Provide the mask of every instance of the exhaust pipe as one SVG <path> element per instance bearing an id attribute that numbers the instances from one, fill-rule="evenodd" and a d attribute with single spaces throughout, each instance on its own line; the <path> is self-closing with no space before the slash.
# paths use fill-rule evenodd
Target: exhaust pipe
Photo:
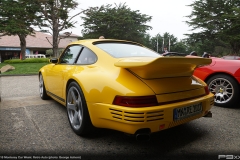
<path id="1" fill-rule="evenodd" d="M 139 141 L 145 142 L 143 141 L 149 141 L 150 139 L 150 134 L 144 133 L 138 133 L 140 134 L 136 134 L 136 140 Z"/>
<path id="2" fill-rule="evenodd" d="M 138 130 L 135 134 L 136 136 L 136 140 L 139 141 L 149 141 L 150 139 L 150 133 L 151 133 L 149 128 L 144 128 L 146 129 L 142 129 Z"/>
<path id="3" fill-rule="evenodd" d="M 209 111 L 202 117 L 212 118 L 212 115 L 211 111 Z"/>

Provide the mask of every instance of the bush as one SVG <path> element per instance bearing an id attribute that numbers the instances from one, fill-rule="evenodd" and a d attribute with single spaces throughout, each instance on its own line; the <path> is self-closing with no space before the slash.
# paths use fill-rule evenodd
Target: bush
<path id="1" fill-rule="evenodd" d="M 22 60 L 19 59 L 15 59 L 5 60 L 4 63 L 12 64 L 15 63 L 48 63 L 49 61 L 49 59 L 47 58 L 30 58 Z"/>
<path id="2" fill-rule="evenodd" d="M 52 49 L 48 49 L 47 51 L 46 49 L 46 56 L 50 56 L 50 58 L 53 54 L 53 50 Z M 65 50 L 63 49 L 58 49 L 58 51 L 57 56 L 61 55 L 61 53 Z"/>

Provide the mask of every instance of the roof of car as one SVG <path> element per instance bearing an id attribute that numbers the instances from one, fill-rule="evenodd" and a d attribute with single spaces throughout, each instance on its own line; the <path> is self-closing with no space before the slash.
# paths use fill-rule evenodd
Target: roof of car
<path id="1" fill-rule="evenodd" d="M 75 41 L 69 44 L 69 45 L 76 44 L 84 44 L 82 45 L 87 44 L 92 44 L 105 43 L 109 43 L 107 42 L 111 43 L 113 42 L 126 43 L 136 44 L 137 45 L 142 46 L 142 45 L 136 42 L 124 40 L 112 39 L 83 39 L 85 40 L 81 40 Z"/>

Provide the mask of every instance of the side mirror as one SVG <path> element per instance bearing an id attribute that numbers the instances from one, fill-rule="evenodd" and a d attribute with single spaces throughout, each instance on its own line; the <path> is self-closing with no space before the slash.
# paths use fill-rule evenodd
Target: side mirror
<path id="1" fill-rule="evenodd" d="M 48 61 L 51 63 L 57 64 L 58 62 L 58 58 L 52 58 Z"/>

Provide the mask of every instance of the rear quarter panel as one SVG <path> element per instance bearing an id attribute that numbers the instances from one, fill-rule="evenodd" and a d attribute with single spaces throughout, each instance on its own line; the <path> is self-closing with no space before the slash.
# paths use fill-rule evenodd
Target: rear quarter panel
<path id="1" fill-rule="evenodd" d="M 88 66 L 84 67 L 76 67 L 75 74 L 68 78 L 71 80 L 77 81 L 83 91 L 85 98 L 87 102 L 96 103 L 105 103 L 112 104 L 113 100 L 114 99 L 116 95 L 129 96 L 137 96 L 154 95 L 154 92 L 146 85 L 140 80 L 128 71 L 127 70 L 115 67 L 115 69 L 109 69 L 98 66 Z M 80 69 L 84 69 L 82 70 L 80 72 Z"/>
<path id="2" fill-rule="evenodd" d="M 212 65 L 205 66 L 195 69 L 194 74 L 194 75 L 203 80 L 206 81 L 210 76 L 221 73 L 229 75 L 233 77 L 240 83 L 240 61 L 236 61 L 230 60 L 219 59 L 217 58 L 218 59 L 213 59 Z"/>

